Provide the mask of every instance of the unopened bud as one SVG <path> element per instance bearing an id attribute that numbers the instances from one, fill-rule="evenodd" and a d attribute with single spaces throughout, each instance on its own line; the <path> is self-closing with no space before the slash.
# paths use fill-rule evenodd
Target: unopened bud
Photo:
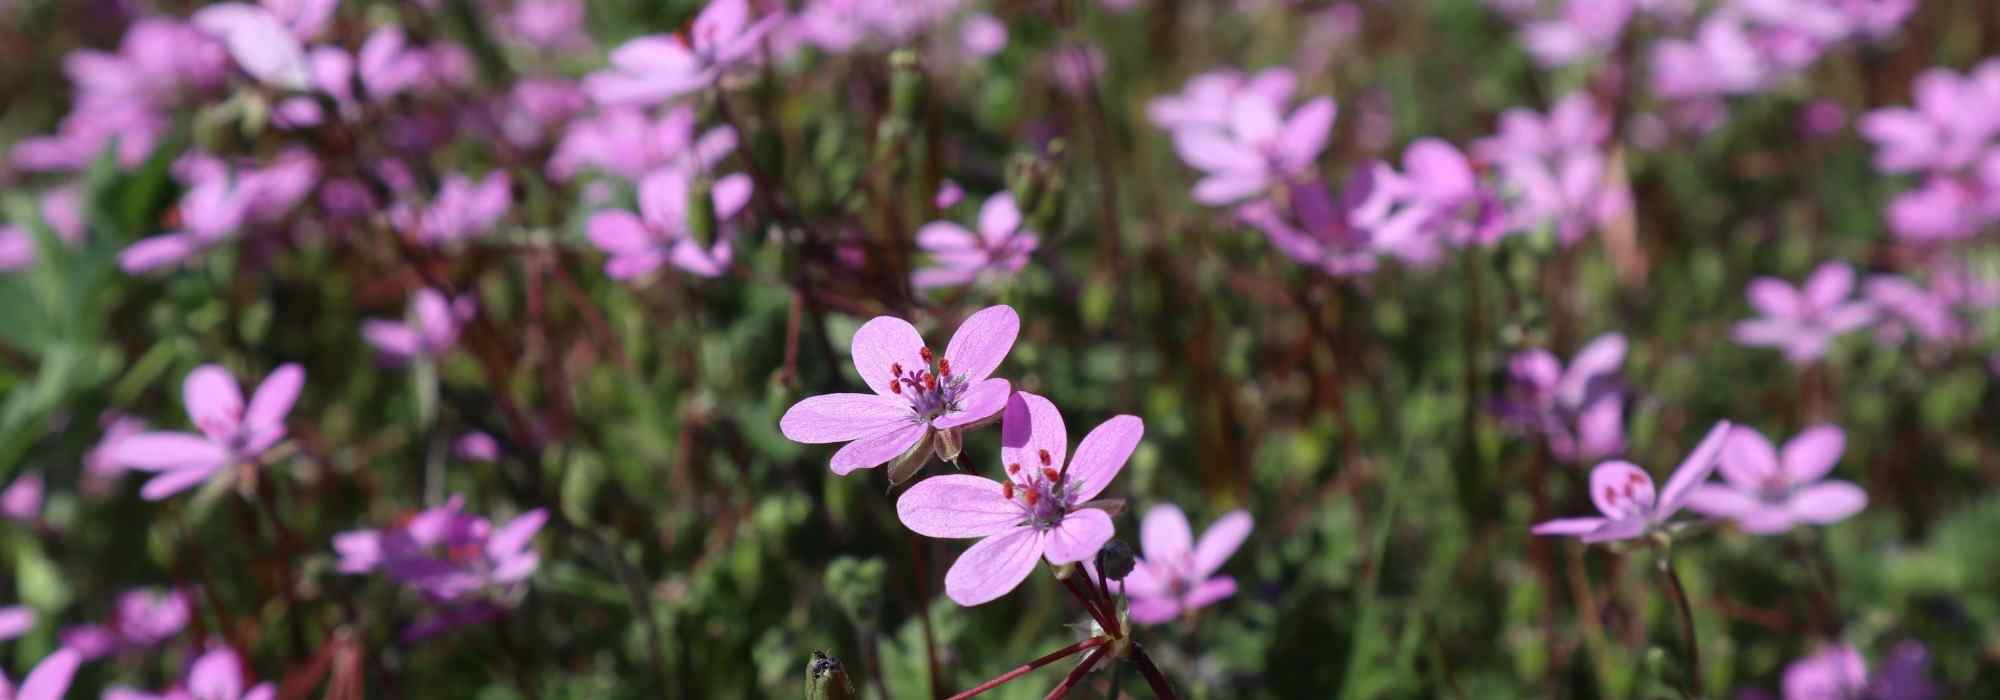
<path id="1" fill-rule="evenodd" d="M 1112 538 L 1097 554 L 1096 564 L 1103 577 L 1109 580 L 1121 580 L 1129 576 L 1136 566 L 1136 556 L 1131 547 L 1121 540 Z"/>

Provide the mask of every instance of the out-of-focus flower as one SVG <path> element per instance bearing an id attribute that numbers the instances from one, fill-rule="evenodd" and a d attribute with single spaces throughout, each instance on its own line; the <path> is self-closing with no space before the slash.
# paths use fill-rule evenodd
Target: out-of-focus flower
<path id="1" fill-rule="evenodd" d="M 280 18 L 266 7 L 238 2 L 227 2 L 206 6 L 192 16 L 191 21 L 197 27 L 222 41 L 239 68 L 258 81 L 286 90 L 305 90 L 311 86 L 311 74 L 304 47 L 300 40 Z"/>
<path id="2" fill-rule="evenodd" d="M 1653 480 L 1643 469 L 1629 462 L 1611 461 L 1599 464 L 1591 473 L 1589 493 L 1603 517 L 1561 518 L 1537 524 L 1531 531 L 1537 535 L 1577 536 L 1586 544 L 1638 538 L 1665 527 L 1669 519 L 1681 509 L 1694 487 L 1707 480 L 1717 467 L 1718 458 L 1733 428 L 1727 420 L 1717 423 L 1674 472 L 1662 491 L 1656 493 Z"/>
<path id="3" fill-rule="evenodd" d="M 934 355 L 915 328 L 903 319 L 880 315 L 865 323 L 852 337 L 851 354 L 855 369 L 874 394 L 838 393 L 808 397 L 789 408 L 778 424 L 786 438 L 808 444 L 849 443 L 831 456 L 830 468 L 839 475 L 897 460 L 889 475 L 892 484 L 907 480 L 933 451 L 946 461 L 956 461 L 962 444 L 960 434 L 965 428 L 991 420 L 1007 407 L 1012 385 L 1004 379 L 989 378 L 1011 349 L 1019 330 L 1019 317 L 1010 306 L 1001 305 L 984 308 L 965 319 L 954 334 L 941 357 Z"/>
<path id="4" fill-rule="evenodd" d="M 17 476 L 13 482 L 0 492 L 0 517 L 23 523 L 32 523 L 39 519 L 44 496 L 44 480 L 38 471 L 28 471 Z"/>
<path id="5" fill-rule="evenodd" d="M 1867 302 L 1849 299 L 1854 286 L 1854 271 L 1844 263 L 1831 262 L 1822 265 L 1809 276 L 1801 288 L 1796 288 L 1777 278 L 1761 277 L 1752 281 L 1747 289 L 1748 301 L 1764 316 L 1739 322 L 1733 331 L 1736 341 L 1744 345 L 1782 348 L 1788 360 L 1798 364 L 1809 363 L 1823 355 L 1834 338 L 1867 325 L 1873 318 L 1874 310 Z"/>
<path id="6" fill-rule="evenodd" d="M 437 602 L 454 601 L 487 593 L 506 593 L 527 580 L 539 566 L 539 556 L 532 547 L 533 539 L 548 519 L 543 509 L 530 510 L 496 528 L 484 518 L 464 512 L 464 498 L 455 495 L 443 505 L 424 510 L 389 528 L 343 532 L 333 539 L 342 573 L 355 574 L 378 572 L 415 589 Z"/>
<path id="7" fill-rule="evenodd" d="M 499 446 L 496 440 L 487 433 L 474 431 L 463 434 L 454 442 L 454 451 L 459 457 L 470 460 L 490 462 L 497 461 L 500 456 Z"/>
<path id="8" fill-rule="evenodd" d="M 35 259 L 35 239 L 20 225 L 0 225 L 0 270 L 17 270 L 26 268 L 32 265 Z"/>
<path id="9" fill-rule="evenodd" d="M 507 143 L 519 149 L 530 149 L 547 143 L 558 130 L 587 107 L 588 99 L 576 84 L 570 81 L 550 79 L 523 79 L 514 84 L 505 96 L 492 101 L 491 118 L 496 133 Z"/>
<path id="10" fill-rule="evenodd" d="M 1375 271 L 1379 254 L 1392 254 L 1418 264 L 1433 256 L 1424 250 L 1395 250 L 1378 246 L 1370 231 L 1350 222 L 1352 211 L 1372 195 L 1374 171 L 1366 168 L 1351 177 L 1338 201 L 1328 190 L 1325 183 L 1315 180 L 1296 183 L 1284 190 L 1284 196 L 1255 200 L 1237 209 L 1237 218 L 1263 232 L 1273 246 L 1296 261 L 1337 277 L 1363 275 Z"/>
<path id="11" fill-rule="evenodd" d="M 185 591 L 138 588 L 120 593 L 110 619 L 106 623 L 74 626 L 63 630 L 60 636 L 65 646 L 78 651 L 85 660 L 92 660 L 118 652 L 148 649 L 159 645 L 179 634 L 192 619 L 192 605 Z"/>
<path id="12" fill-rule="evenodd" d="M 1879 340 L 1890 343 L 1899 342 L 1912 335 L 1927 342 L 1954 342 L 1964 337 L 1966 328 L 1953 301 L 1944 294 L 1920 285 L 1911 279 L 1894 275 L 1875 275 L 1864 284 L 1864 297 L 1877 310 L 1876 321 Z"/>
<path id="13" fill-rule="evenodd" d="M 946 595 L 962 606 L 976 606 L 998 598 L 1017 587 L 1041 558 L 1056 566 L 1088 561 L 1115 534 L 1111 515 L 1089 503 L 1118 475 L 1143 434 L 1143 422 L 1134 415 L 1115 416 L 1085 435 L 1066 464 L 1067 434 L 1059 411 L 1046 398 L 1023 392 L 1008 399 L 1001 441 L 1001 462 L 1006 465 L 1007 480 L 1003 482 L 969 474 L 949 474 L 929 478 L 910 487 L 896 502 L 900 522 L 919 534 L 939 538 L 981 538 L 955 561 L 945 576 Z"/>
<path id="14" fill-rule="evenodd" d="M 420 208 L 406 202 L 390 212 L 391 218 L 404 233 L 425 244 L 436 245 L 461 243 L 490 232 L 512 207 L 511 179 L 505 170 L 494 170 L 477 182 L 462 174 L 456 173 L 445 176 L 437 193 L 426 206 Z"/>
<path id="15" fill-rule="evenodd" d="M 20 637 L 33 628 L 37 617 L 30 607 L 19 605 L 0 606 L 0 643 Z"/>
<path id="16" fill-rule="evenodd" d="M 436 290 L 426 288 L 419 290 L 413 295 L 405 321 L 365 320 L 361 327 L 362 336 L 392 365 L 400 365 L 419 357 L 435 358 L 450 350 L 457 342 L 460 326 L 472 317 L 476 309 L 472 298 L 467 296 L 452 300 Z"/>
<path id="17" fill-rule="evenodd" d="M 1500 405 L 1501 416 L 1516 429 L 1544 434 L 1554 456 L 1567 461 L 1589 462 L 1610 456 L 1624 450 L 1623 419 L 1623 394 L 1616 375 L 1627 351 L 1627 340 L 1620 334 L 1609 334 L 1596 338 L 1578 351 L 1569 367 L 1565 368 L 1552 352 L 1537 348 L 1517 353 L 1509 362 L 1510 389 Z"/>
<path id="18" fill-rule="evenodd" d="M 584 89 L 602 105 L 651 105 L 711 86 L 730 70 L 755 59 L 758 44 L 783 16 L 775 13 L 754 20 L 748 0 L 712 0 L 693 20 L 684 34 L 640 37 L 617 48 L 610 56 L 612 68 L 588 76 Z"/>
<path id="19" fill-rule="evenodd" d="M 1489 245 L 1508 232 L 1497 195 L 1481 182 L 1470 161 L 1454 145 L 1439 139 L 1427 138 L 1414 141 L 1404 152 L 1402 173 L 1384 164 L 1377 164 L 1371 174 L 1373 185 L 1369 199 L 1359 205 L 1351 215 L 1351 223 L 1370 230 L 1378 245 L 1390 250 L 1418 250 L 1438 242 L 1455 246 Z"/>
<path id="20" fill-rule="evenodd" d="M 917 270 L 913 275 L 912 284 L 919 289 L 970 284 L 982 278 L 1006 278 L 1017 272 L 1027 263 L 1029 256 L 1038 246 L 1038 234 L 1023 228 L 1023 220 L 1011 194 L 1003 192 L 988 198 L 979 212 L 976 233 L 951 221 L 935 221 L 922 226 L 916 234 L 916 245 L 931 256 L 934 265 Z"/>
<path id="21" fill-rule="evenodd" d="M 1056 85 L 1071 95 L 1083 95 L 1105 74 L 1107 61 L 1102 50 L 1092 44 L 1061 45 L 1053 49 L 1050 58 L 1051 71 Z"/>
<path id="22" fill-rule="evenodd" d="M 118 461 L 110 447 L 121 439 L 143 432 L 146 427 L 144 420 L 112 411 L 108 411 L 99 417 L 99 423 L 104 429 L 103 437 L 84 455 L 84 489 L 87 493 L 100 494 L 111 486 L 113 479 L 125 471 L 125 465 Z"/>
<path id="23" fill-rule="evenodd" d="M 196 658 L 189 668 L 185 677 L 171 688 L 156 694 L 120 687 L 107 690 L 103 700 L 273 700 L 276 696 L 276 686 L 268 681 L 245 688 L 246 674 L 242 660 L 238 654 L 227 647 L 216 646 Z"/>
<path id="24" fill-rule="evenodd" d="M 1522 29 L 1522 40 L 1527 50 L 1546 66 L 1567 65 L 1603 56 L 1616 47 L 1625 27 L 1637 9 L 1633 0 L 1566 0 L 1554 19 L 1530 22 Z"/>
<path id="25" fill-rule="evenodd" d="M 957 10 L 963 0 L 809 0 L 774 32 L 773 44 L 788 47 L 809 44 L 828 53 L 843 54 L 861 47 L 888 49 L 905 45 L 924 31 L 949 19 Z M 991 37 L 971 36 L 975 41 L 990 41 Z M 975 49 L 969 42 L 965 49 L 969 52 Z M 968 21 L 967 28 L 975 23 Z"/>
<path id="26" fill-rule="evenodd" d="M 1762 434 L 1750 428 L 1739 428 L 1731 436 L 1721 456 L 1719 469 L 1724 482 L 1699 484 L 1689 496 L 1688 507 L 1696 512 L 1736 522 L 1746 532 L 1763 535 L 1785 532 L 1800 524 L 1823 525 L 1846 519 L 1863 509 L 1868 501 L 1864 491 L 1848 481 L 1822 480 L 1837 462 L 1844 447 L 1844 434 L 1837 426 L 1818 425 L 1805 431 L 1786 444 L 1781 455 Z"/>
<path id="27" fill-rule="evenodd" d="M 106 446 L 110 459 L 133 469 L 160 473 L 143 486 L 141 495 L 149 500 L 159 500 L 206 481 L 235 464 L 256 462 L 259 456 L 286 435 L 284 421 L 303 387 L 304 371 L 296 364 L 284 364 L 272 372 L 258 387 L 246 407 L 235 379 L 217 364 L 198 366 L 184 382 L 183 396 L 189 418 L 201 432 L 144 432 L 122 438 Z"/>
<path id="28" fill-rule="evenodd" d="M 1327 144 L 1337 111 L 1333 99 L 1323 97 L 1308 102 L 1287 116 L 1280 113 L 1281 104 L 1254 94 L 1244 94 L 1230 104 L 1230 115 L 1226 126 L 1186 126 L 1174 133 L 1175 148 L 1184 161 L 1205 175 L 1195 186 L 1192 197 L 1204 204 L 1218 206 L 1240 202 L 1275 188 L 1286 186 L 1304 176 Z"/>
<path id="29" fill-rule="evenodd" d="M 1786 667 L 1782 677 L 1783 700 L 1930 700 L 1940 695 L 1939 689 L 1927 677 L 1929 654 L 1920 642 L 1906 641 L 1896 647 L 1880 669 L 1871 676 L 1865 660 L 1856 648 L 1843 644 L 1828 645 L 1819 652 L 1796 661 Z"/>
<path id="30" fill-rule="evenodd" d="M 82 660 L 76 651 L 67 648 L 57 650 L 40 661 L 25 677 L 17 688 L 4 673 L 0 673 L 0 698 L 11 700 L 61 700 L 66 694 L 74 675 Z"/>
<path id="31" fill-rule="evenodd" d="M 1819 139 L 1830 138 L 1839 134 L 1847 124 L 1847 111 L 1838 101 L 1831 99 L 1818 99 L 1805 106 L 1799 116 L 1799 132 L 1808 138 Z"/>
<path id="32" fill-rule="evenodd" d="M 1225 129 L 1229 127 L 1233 105 L 1240 100 L 1260 100 L 1270 104 L 1282 104 L 1290 99 L 1297 81 L 1291 70 L 1284 68 L 1269 68 L 1249 77 L 1236 70 L 1219 70 L 1195 76 L 1187 82 L 1180 93 L 1155 98 L 1147 105 L 1148 118 L 1159 128 L 1173 132 L 1192 127 Z"/>
<path id="33" fill-rule="evenodd" d="M 191 184 L 178 206 L 181 229 L 134 242 L 119 254 L 120 267 L 130 273 L 141 273 L 185 262 L 234 237 L 240 230 L 253 225 L 272 225 L 283 220 L 311 190 L 318 180 L 318 163 L 309 153 L 294 150 L 281 155 L 266 167 L 241 170 L 232 177 L 229 167 L 217 159 L 199 154 L 186 155 L 176 164 L 176 178 Z"/>
<path id="34" fill-rule="evenodd" d="M 670 110 L 657 121 L 650 121 L 640 110 L 616 108 L 604 110 L 594 117 L 571 122 L 547 166 L 550 175 L 560 180 L 569 179 L 586 168 L 594 168 L 632 180 L 637 180 L 656 170 L 666 167 L 709 169 L 733 152 L 738 140 L 735 130 L 725 126 L 711 128 L 696 135 L 697 117 L 692 106 L 683 105 Z"/>
<path id="35" fill-rule="evenodd" d="M 2000 75 L 2000 59 L 1990 59 L 1964 77 L 1947 69 L 1933 69 L 1919 75 L 1912 85 L 1914 108 L 1895 107 L 1878 109 L 1862 117 L 1857 126 L 1861 134 L 1876 145 L 1876 166 L 1887 173 L 1916 173 L 1924 176 L 1917 188 L 1898 195 L 1890 204 L 1886 214 L 1892 230 L 1903 239 L 1919 242 L 1946 241 L 1966 238 L 2000 218 L 2000 148 L 1995 145 L 2000 133 Z"/>
<path id="36" fill-rule="evenodd" d="M 998 53 L 1006 47 L 1009 36 L 1005 23 L 989 14 L 983 13 L 975 13 L 964 20 L 959 29 L 960 43 L 966 55 L 972 58 L 986 58 Z"/>
<path id="37" fill-rule="evenodd" d="M 583 0 L 517 0 L 504 25 L 518 38 L 529 45 L 546 50 L 569 50 L 590 47 L 591 41 L 585 30 L 586 8 Z"/>
<path id="38" fill-rule="evenodd" d="M 1237 510 L 1224 515 L 1215 522 L 1195 541 L 1186 515 L 1174 504 L 1161 504 L 1148 510 L 1141 523 L 1140 541 L 1145 556 L 1120 584 L 1113 584 L 1114 590 L 1121 589 L 1133 599 L 1130 610 L 1133 619 L 1143 624 L 1156 624 L 1170 620 L 1233 595 L 1238 588 L 1233 577 L 1215 575 L 1222 565 L 1240 546 L 1252 530 L 1253 520 L 1247 511 Z"/>
<path id="39" fill-rule="evenodd" d="M 1610 159 L 1604 148 L 1611 124 L 1585 93 L 1575 93 L 1559 101 L 1545 116 L 1528 109 L 1511 109 L 1502 115 L 1498 135 L 1474 143 L 1474 153 L 1496 165 L 1501 176 L 1508 230 L 1524 230 L 1550 224 L 1564 244 L 1574 243 L 1593 230 L 1627 213 L 1631 206 L 1629 189 L 1611 184 Z"/>
<path id="40" fill-rule="evenodd" d="M 709 245 L 698 240 L 690 206 L 691 174 L 684 169 L 669 167 L 655 172 L 641 181 L 638 193 L 639 213 L 615 209 L 594 213 L 587 225 L 589 240 L 607 253 L 606 273 L 614 279 L 627 280 L 641 277 L 669 262 L 685 271 L 703 277 L 718 277 L 731 264 L 733 233 L 726 226 L 747 206 L 754 188 L 751 178 L 741 173 L 726 176 L 712 184 L 710 197 L 717 229 L 708 233 L 714 237 Z"/>

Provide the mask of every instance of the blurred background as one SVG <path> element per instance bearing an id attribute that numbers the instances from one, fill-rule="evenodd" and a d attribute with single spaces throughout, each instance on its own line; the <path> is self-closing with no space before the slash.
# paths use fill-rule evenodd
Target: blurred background
<path id="1" fill-rule="evenodd" d="M 745 28 L 698 22 L 703 1 L 448 0 L 231 3 L 13 0 L 0 5 L 0 143 L 8 144 L 0 245 L 0 604 L 33 612 L 0 652 L 0 668 L 17 680 L 58 647 L 89 649 L 69 697 L 120 687 L 165 693 L 206 649 L 234 649 L 244 678 L 286 697 L 688 698 L 804 696 L 812 651 L 838 656 L 865 698 L 944 697 L 1089 635 L 1089 617 L 1041 573 L 998 601 L 966 609 L 942 595 L 944 571 L 969 542 L 917 538 L 898 521 L 883 469 L 830 473 L 832 447 L 786 440 L 777 419 L 802 397 L 861 388 L 848 354 L 854 329 L 877 314 L 907 318 L 939 346 L 973 310 L 1006 303 L 1021 315 L 1020 336 L 997 374 L 1060 405 L 1073 440 L 1115 413 L 1141 416 L 1146 437 L 1107 494 L 1128 500 L 1117 537 L 1136 547 L 1147 510 L 1175 503 L 1200 531 L 1229 511 L 1247 510 L 1255 530 L 1224 566 L 1236 595 L 1133 634 L 1188 698 L 1667 698 L 1690 692 L 1677 614 L 1647 549 L 1529 535 L 1535 522 L 1593 512 L 1588 472 L 1600 459 L 1627 458 L 1662 482 L 1718 419 L 1755 429 L 1779 446 L 1814 425 L 1837 425 L 1846 440 L 1829 475 L 1868 494 L 1852 517 L 1761 534 L 1723 518 L 1677 535 L 1673 553 L 1701 646 L 1698 695 L 1720 698 L 1976 698 L 2000 696 L 2000 449 L 1996 449 L 2000 185 L 2000 67 L 2000 4 L 1982 0 L 1239 0 L 751 0 Z M 306 377 L 277 447 L 177 495 L 147 499 L 117 440 L 145 430 L 208 431 L 183 410 L 190 371 L 219 364 L 248 394 L 286 362 Z M 453 497 L 495 527 L 544 508 L 533 575 L 448 603 L 402 577 L 345 561 L 336 534 L 402 526 Z M 1250 75 L 1289 71 L 1269 105 L 1280 117 L 1321 96 L 1338 105 L 1327 128 L 1256 143 L 1240 120 Z M 759 32 L 745 56 L 714 58 L 695 89 L 665 90 L 658 57 L 612 53 L 641 37 L 702 51 L 738 31 Z M 1208 127 L 1285 166 L 1234 200 L 1197 189 L 1205 177 L 1239 176 L 1192 145 Z M 1564 389 L 1527 354 L 1544 348 L 1560 369 L 1606 333 L 1623 337 L 1622 353 Z M 1076 697 L 1152 696 L 1135 671 L 1117 663 L 1085 680 Z M 603 212 L 632 211 L 659 247 L 638 250 L 597 233 Z M 1040 698 L 1063 677 L 1064 662 L 992 690 L 987 698 Z M 967 465 L 997 477 L 999 433 L 968 432 Z M 936 221 L 984 236 L 970 255 L 919 234 Z M 981 206 L 1004 194 L 1022 215 L 994 232 Z M 448 313 L 411 306 L 422 289 L 458 302 Z M 671 169 L 682 189 L 651 191 L 650 177 Z"/>

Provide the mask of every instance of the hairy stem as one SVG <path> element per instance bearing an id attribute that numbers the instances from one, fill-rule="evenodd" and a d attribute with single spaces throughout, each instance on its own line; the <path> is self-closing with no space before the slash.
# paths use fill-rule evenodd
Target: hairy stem
<path id="1" fill-rule="evenodd" d="M 977 696 L 1035 670 L 1078 653 L 1098 648 L 1110 642 L 1111 638 L 1104 636 L 1097 636 L 1074 643 L 1026 663 L 958 694 L 951 696 L 946 700 L 963 700 Z"/>
<path id="2" fill-rule="evenodd" d="M 1058 700 L 1066 696 L 1068 692 L 1081 682 L 1082 678 L 1100 662 L 1108 653 L 1110 647 L 1100 647 L 1093 651 L 1074 669 L 1046 696 L 1044 700 Z"/>
<path id="3" fill-rule="evenodd" d="M 1683 585 L 1672 563 L 1670 554 L 1663 553 L 1659 561 L 1659 568 L 1668 585 L 1669 593 L 1677 607 L 1682 636 L 1685 644 L 1687 679 L 1686 692 L 1689 697 L 1700 699 L 1702 695 L 1699 646 L 1691 607 Z"/>

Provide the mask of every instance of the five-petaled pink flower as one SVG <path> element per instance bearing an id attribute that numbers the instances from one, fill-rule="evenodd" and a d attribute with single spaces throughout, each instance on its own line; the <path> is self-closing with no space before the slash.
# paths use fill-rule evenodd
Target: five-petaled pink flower
<path id="1" fill-rule="evenodd" d="M 473 299 L 467 295 L 451 301 L 441 292 L 426 288 L 417 291 L 412 298 L 407 321 L 401 322 L 377 319 L 363 321 L 361 329 L 364 339 L 377 349 L 386 363 L 401 365 L 419 357 L 435 359 L 456 345 L 461 325 L 472 318 L 475 311 Z"/>
<path id="2" fill-rule="evenodd" d="M 1046 398 L 1023 392 L 1010 397 L 1002 429 L 1001 456 L 1008 478 L 1004 482 L 968 474 L 949 474 L 929 478 L 914 485 L 897 500 L 898 518 L 914 532 L 936 538 L 982 538 L 956 560 L 945 576 L 946 595 L 964 607 L 987 603 L 1014 589 L 1031 572 L 1037 559 L 1045 558 L 1054 566 L 1088 561 L 1115 534 L 1111 515 L 1091 502 L 1120 471 L 1143 435 L 1143 422 L 1135 416 L 1117 415 L 1094 429 L 1079 442 L 1074 457 L 1066 463 L 1067 435 L 1060 413 Z"/>
<path id="3" fill-rule="evenodd" d="M 246 675 L 242 658 L 229 647 L 217 646 L 197 657 L 189 667 L 185 677 L 172 688 L 157 694 L 144 692 L 122 687 L 107 689 L 103 700 L 271 700 L 276 697 L 276 686 L 268 681 L 246 688 Z"/>
<path id="4" fill-rule="evenodd" d="M 1003 192 L 988 198 L 979 211 L 976 233 L 952 221 L 934 221 L 918 229 L 916 244 L 932 257 L 933 265 L 913 272 L 912 285 L 920 289 L 971 284 L 986 276 L 1003 278 L 1021 270 L 1038 244 L 1038 234 L 1024 228 L 1023 218 L 1011 194 Z"/>
<path id="5" fill-rule="evenodd" d="M 1286 184 L 1303 175 L 1326 147 L 1337 112 L 1333 99 L 1322 97 L 1306 103 L 1287 116 L 1280 112 L 1280 103 L 1245 95 L 1232 104 L 1228 123 L 1222 127 L 1189 127 L 1175 133 L 1175 147 L 1185 162 L 1206 174 L 1193 189 L 1194 200 L 1212 206 L 1232 204 Z"/>
<path id="6" fill-rule="evenodd" d="M 588 76 L 584 88 L 600 105 L 654 104 L 710 86 L 729 70 L 755 58 L 755 52 L 764 37 L 782 17 L 776 13 L 751 22 L 752 9 L 747 0 L 713 0 L 697 15 L 684 34 L 647 36 L 632 40 L 611 53 L 612 69 Z"/>
<path id="7" fill-rule="evenodd" d="M 839 393 L 809 397 L 792 406 L 780 420 L 780 429 L 788 439 L 809 444 L 849 442 L 831 457 L 830 468 L 837 474 L 875 467 L 900 456 L 888 474 L 892 484 L 907 480 L 934 450 L 945 461 L 957 460 L 963 428 L 994 418 L 1007 406 L 1012 386 L 1004 379 L 988 378 L 1012 348 L 1019 329 L 1019 317 L 1011 307 L 998 304 L 975 313 L 962 322 L 941 356 L 935 356 L 914 327 L 900 318 L 879 316 L 864 324 L 853 336 L 851 352 L 856 371 L 875 394 Z"/>
<path id="8" fill-rule="evenodd" d="M 1734 329 L 1734 338 L 1743 345 L 1782 348 L 1788 360 L 1798 364 L 1810 363 L 1824 354 L 1833 338 L 1867 325 L 1873 318 L 1874 310 L 1867 302 L 1849 299 L 1854 287 L 1854 272 L 1848 264 L 1833 262 L 1821 265 L 1809 276 L 1801 288 L 1795 288 L 1778 278 L 1758 277 L 1747 288 L 1748 301 L 1764 316 L 1739 322 Z"/>
<path id="9" fill-rule="evenodd" d="M 1239 510 L 1228 513 L 1216 521 L 1195 541 L 1186 515 L 1173 504 L 1162 504 L 1149 509 L 1141 523 L 1140 541 L 1144 556 L 1120 585 L 1132 601 L 1130 612 L 1135 621 L 1145 624 L 1162 623 L 1233 595 L 1238 588 L 1233 577 L 1214 575 L 1224 562 L 1234 553 L 1251 532 L 1254 522 L 1247 511 Z"/>
<path id="10" fill-rule="evenodd" d="M 1717 467 L 1718 458 L 1732 430 L 1729 421 L 1719 421 L 1677 468 L 1661 492 L 1656 493 L 1653 481 L 1643 469 L 1629 462 L 1609 461 L 1598 465 L 1590 474 L 1590 495 L 1603 517 L 1560 518 L 1535 525 L 1533 534 L 1576 536 L 1589 543 L 1637 538 L 1655 531 L 1680 510 L 1695 486 L 1707 480 Z"/>
<path id="11" fill-rule="evenodd" d="M 1583 462 L 1608 457 L 1624 449 L 1623 416 L 1623 394 L 1618 387 L 1617 372 L 1627 352 L 1627 341 L 1622 335 L 1613 333 L 1597 337 L 1578 351 L 1567 368 L 1548 350 L 1536 348 L 1517 353 L 1509 361 L 1510 388 L 1498 409 L 1503 419 L 1518 430 L 1545 435 L 1552 453 L 1560 459 Z"/>
<path id="12" fill-rule="evenodd" d="M 1828 524 L 1846 519 L 1866 507 L 1867 496 L 1861 488 L 1847 481 L 1821 480 L 1838 461 L 1844 448 L 1844 432 L 1833 425 L 1819 425 L 1804 431 L 1785 445 L 1781 454 L 1760 432 L 1746 428 L 1735 431 L 1722 453 L 1719 470 L 1724 482 L 1699 484 L 1690 495 L 1687 507 L 1697 512 L 1734 521 L 1745 531 L 1755 534 L 1777 534 L 1801 524 Z"/>
<path id="13" fill-rule="evenodd" d="M 305 374 L 297 364 L 286 364 L 273 371 L 256 390 L 246 407 L 237 382 L 221 366 L 210 364 L 196 368 L 184 381 L 183 397 L 188 415 L 200 432 L 146 432 L 126 437 L 107 447 L 113 460 L 135 469 L 161 472 L 142 488 L 141 495 L 148 500 L 162 499 L 206 481 L 233 464 L 253 461 L 287 434 L 283 422 L 302 389 Z"/>

